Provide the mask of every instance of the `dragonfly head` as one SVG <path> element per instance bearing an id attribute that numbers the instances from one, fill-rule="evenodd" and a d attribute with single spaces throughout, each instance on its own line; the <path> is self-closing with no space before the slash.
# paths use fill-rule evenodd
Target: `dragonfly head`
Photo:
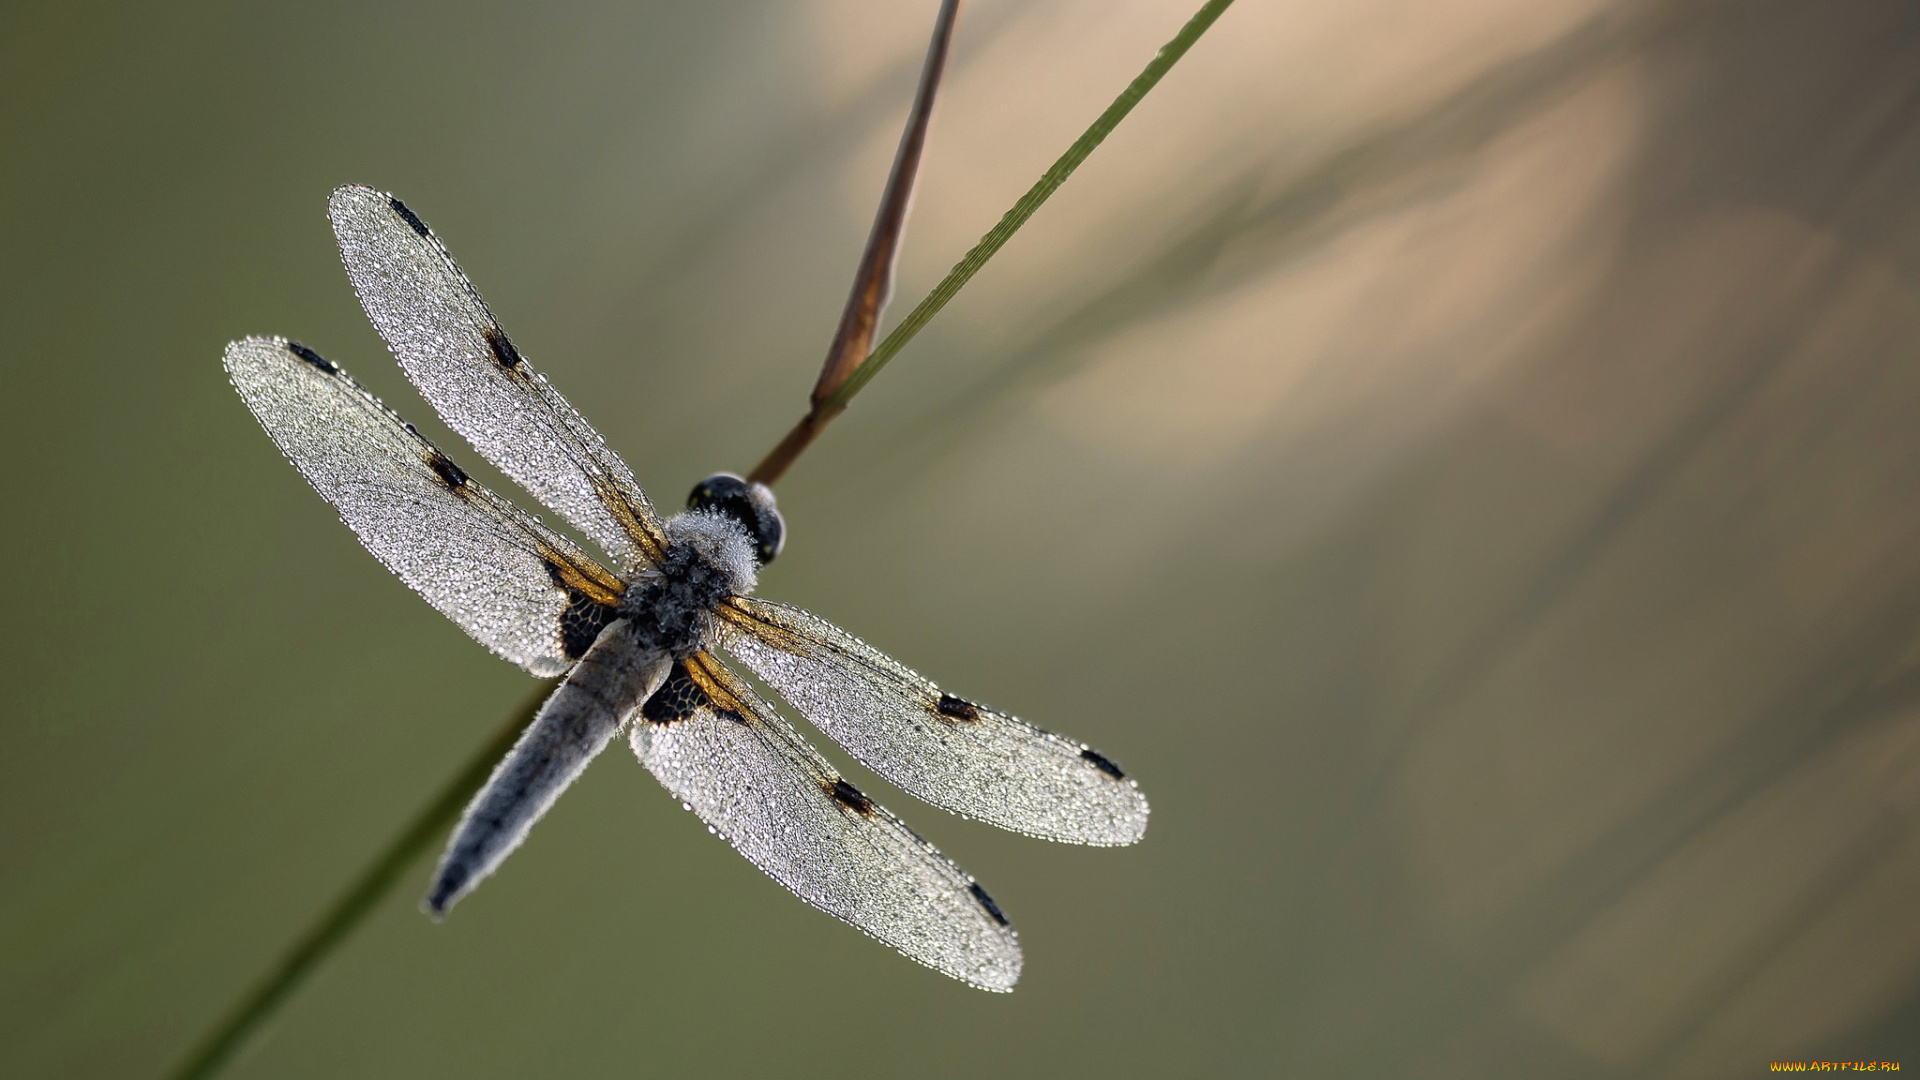
<path id="1" fill-rule="evenodd" d="M 715 609 L 730 597 L 750 595 L 756 584 L 757 567 L 751 538 L 735 520 L 712 509 L 694 509 L 677 515 L 664 523 L 666 545 L 657 563 L 633 577 L 620 599 L 617 613 L 628 620 L 639 644 L 681 659 L 712 644 Z"/>
<path id="2" fill-rule="evenodd" d="M 767 485 L 748 481 L 734 474 L 722 472 L 708 477 L 695 486 L 688 499 L 688 509 L 717 512 L 737 522 L 746 532 L 753 545 L 755 558 L 760 565 L 767 565 L 778 555 L 784 544 L 785 528 L 772 491 Z"/>

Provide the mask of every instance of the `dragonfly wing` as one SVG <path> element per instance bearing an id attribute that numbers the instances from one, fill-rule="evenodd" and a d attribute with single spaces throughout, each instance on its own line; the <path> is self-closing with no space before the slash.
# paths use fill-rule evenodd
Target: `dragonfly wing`
<path id="1" fill-rule="evenodd" d="M 772 687 L 802 715 L 862 763 L 903 790 L 930 803 L 997 826 L 1044 839 L 1096 845 L 1128 845 L 1143 836 L 1150 808 L 1137 786 L 1114 762 L 1083 744 L 951 694 L 853 636 L 799 608 L 739 596 L 721 609 L 722 647 Z"/>
<path id="2" fill-rule="evenodd" d="M 993 991 L 1011 990 L 1022 966 L 1016 935 L 996 904 L 972 878 L 891 814 L 850 785 L 739 677 L 710 654 L 700 653 L 676 664 L 666 683 L 643 706 L 629 736 L 635 752 L 663 785 L 761 870 L 806 902 L 843 920 L 912 959 L 974 986 Z"/>
<path id="3" fill-rule="evenodd" d="M 446 422 L 501 471 L 605 550 L 627 575 L 657 560 L 663 544 L 659 518 L 629 469 L 579 413 L 526 362 L 438 238 L 398 199 L 370 188 L 346 185 L 332 193 L 329 214 L 348 275 L 365 312 L 411 381 Z"/>
<path id="4" fill-rule="evenodd" d="M 538 675 L 556 675 L 568 669 L 611 618 L 623 587 L 618 579 L 540 521 L 485 489 L 336 365 L 310 349 L 285 339 L 256 337 L 230 343 L 223 359 L 232 383 L 273 440 L 370 551 L 397 576 L 491 651 Z"/>

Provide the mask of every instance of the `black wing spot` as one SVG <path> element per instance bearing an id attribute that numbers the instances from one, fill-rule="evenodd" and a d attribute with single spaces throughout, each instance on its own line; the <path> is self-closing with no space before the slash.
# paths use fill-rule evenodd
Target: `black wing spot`
<path id="1" fill-rule="evenodd" d="M 426 458 L 426 464 L 443 486 L 457 495 L 464 497 L 464 490 L 470 479 L 466 473 L 438 450 L 430 449 Z"/>
<path id="2" fill-rule="evenodd" d="M 827 791 L 833 800 L 845 808 L 863 816 L 871 816 L 875 809 L 874 803 L 856 788 L 843 779 L 836 779 Z"/>
<path id="3" fill-rule="evenodd" d="M 389 196 L 388 200 L 391 208 L 422 238 L 428 238 L 432 235 L 426 224 L 399 199 Z"/>
<path id="4" fill-rule="evenodd" d="M 711 703 L 701 686 L 691 678 L 683 662 L 676 662 L 665 681 L 642 706 L 640 712 L 643 719 L 650 723 L 661 725 L 676 723 L 689 719 L 701 708 Z"/>
<path id="5" fill-rule="evenodd" d="M 969 722 L 979 722 L 983 717 L 982 709 L 978 705 L 950 694 L 943 693 L 937 704 L 937 710 L 941 715 L 951 719 Z"/>
<path id="6" fill-rule="evenodd" d="M 604 628 L 619 615 L 615 609 L 599 603 L 584 594 L 574 590 L 569 590 L 567 607 L 562 612 L 559 624 L 560 643 L 563 655 L 569 661 L 578 661 L 592 645 Z"/>
<path id="7" fill-rule="evenodd" d="M 488 345 L 493 359 L 500 367 L 508 371 L 514 371 L 523 363 L 523 359 L 513 344 L 498 326 L 490 326 L 482 333 Z"/>
<path id="8" fill-rule="evenodd" d="M 1003 927 L 1010 926 L 1009 922 L 993 899 L 976 881 L 969 884 L 968 890 L 973 897 L 996 923 Z"/>
<path id="9" fill-rule="evenodd" d="M 1117 780 L 1126 778 L 1126 775 L 1120 767 L 1109 759 L 1089 748 L 1082 750 L 1080 756 L 1100 771 Z"/>
<path id="10" fill-rule="evenodd" d="M 286 345 L 287 349 L 304 362 L 326 374 L 331 375 L 338 374 L 340 370 L 338 366 L 310 348 L 296 341 L 288 341 Z"/>

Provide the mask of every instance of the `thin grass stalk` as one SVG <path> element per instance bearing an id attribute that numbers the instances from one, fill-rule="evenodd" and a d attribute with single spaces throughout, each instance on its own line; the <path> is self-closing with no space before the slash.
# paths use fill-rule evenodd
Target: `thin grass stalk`
<path id="1" fill-rule="evenodd" d="M 510 748 L 552 690 L 553 683 L 547 682 L 473 753 L 462 767 L 390 842 L 275 963 L 168 1074 L 168 1080 L 203 1080 L 218 1073 L 317 967 L 363 921 L 413 863 L 443 840 L 465 806 Z"/>
<path id="2" fill-rule="evenodd" d="M 751 478 L 770 484 L 775 483 L 868 382 L 909 343 L 1055 192 L 1230 6 L 1234 0 L 1208 0 L 1080 137 L 1067 150 L 865 359 L 828 393 L 818 386 L 810 409 L 750 473 Z"/>
<path id="3" fill-rule="evenodd" d="M 1059 188 L 1234 1 L 1208 0 L 1113 102 L 902 321 L 823 404 L 823 410 L 840 411 L 949 302 Z"/>

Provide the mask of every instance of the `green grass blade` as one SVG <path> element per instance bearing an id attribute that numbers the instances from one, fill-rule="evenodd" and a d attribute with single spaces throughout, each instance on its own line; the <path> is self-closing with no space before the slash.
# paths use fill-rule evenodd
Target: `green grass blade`
<path id="1" fill-rule="evenodd" d="M 521 733 L 552 690 L 547 684 L 468 759 L 467 763 L 363 871 L 360 875 L 229 1011 L 168 1074 L 168 1080 L 203 1080 L 217 1074 L 322 962 L 327 955 L 352 933 L 390 892 L 408 866 L 446 837 L 461 811 Z"/>
<path id="2" fill-rule="evenodd" d="M 1208 0 L 1114 101 L 905 318 L 826 401 L 821 412 L 836 413 L 914 337 L 1007 242 L 1180 59 L 1230 5 L 1234 0 Z"/>

